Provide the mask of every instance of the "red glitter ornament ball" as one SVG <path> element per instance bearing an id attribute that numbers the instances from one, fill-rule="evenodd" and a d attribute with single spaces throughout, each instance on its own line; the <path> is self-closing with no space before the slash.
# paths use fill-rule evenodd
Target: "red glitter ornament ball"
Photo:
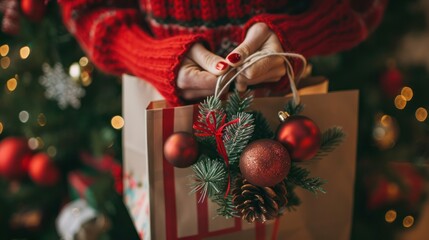
<path id="1" fill-rule="evenodd" d="M 321 140 L 321 134 L 320 130 L 316 124 L 310 118 L 303 116 L 295 115 L 288 117 L 282 122 L 277 130 L 276 137 L 277 141 L 281 142 L 288 150 L 293 161 L 303 161 L 308 160 L 314 157 L 317 153 L 320 148 Z"/>
<path id="2" fill-rule="evenodd" d="M 279 142 L 269 139 L 260 139 L 262 140 L 257 140 L 251 143 L 245 148 L 240 157 L 239 167 L 243 177 L 253 184 L 262 187 L 266 187 L 273 186 L 284 180 L 289 172 L 291 165 L 291 160 L 287 149 Z"/>
<path id="3" fill-rule="evenodd" d="M 13 137 L 8 137 L 10 138 L 6 138 L 0 142 L 0 176 L 4 177 L 8 179 L 19 179 L 23 177 L 26 173 L 28 169 L 28 164 L 31 156 L 31 152 L 29 148 L 25 139 Z"/>
<path id="4" fill-rule="evenodd" d="M 168 138 L 164 144 L 164 156 L 167 161 L 174 166 L 180 168 L 185 168 L 190 166 L 195 163 L 198 157 L 198 144 L 192 135 L 192 134 L 185 132 L 178 132 L 173 134 Z"/>
<path id="5" fill-rule="evenodd" d="M 29 19 L 35 22 L 38 22 L 42 20 L 45 15 L 46 9 L 46 7 L 45 0 L 21 0 L 21 9 L 24 15 Z"/>
<path id="6" fill-rule="evenodd" d="M 30 162 L 29 169 L 29 175 L 32 180 L 36 183 L 45 186 L 50 186 L 54 185 L 58 182 L 60 177 L 60 173 L 59 169 L 55 166 L 50 158 L 47 154 L 43 153 L 38 153 L 32 157 Z"/>

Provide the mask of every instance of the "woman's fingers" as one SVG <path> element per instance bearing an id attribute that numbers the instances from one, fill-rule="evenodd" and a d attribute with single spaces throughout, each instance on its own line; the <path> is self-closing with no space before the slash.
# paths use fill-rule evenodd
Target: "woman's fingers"
<path id="1" fill-rule="evenodd" d="M 185 58 L 182 63 L 182 67 L 179 70 L 177 80 L 177 87 L 182 90 L 193 89 L 214 89 L 216 85 L 217 80 L 217 76 L 207 71 L 202 70 L 198 65 L 189 58 Z"/>
<path id="2" fill-rule="evenodd" d="M 215 75 L 220 75 L 224 73 L 228 70 L 229 66 L 225 60 L 219 56 L 211 52 L 205 48 L 202 44 L 198 43 L 195 43 L 189 51 L 188 55 L 186 56 L 189 58 L 193 61 L 203 69 Z"/>
<path id="3" fill-rule="evenodd" d="M 253 64 L 253 65 L 242 72 L 242 75 L 251 80 L 257 78 L 262 75 L 266 74 L 268 72 L 272 69 L 283 68 L 285 68 L 285 64 L 283 58 L 279 56 L 270 56 L 272 57 L 268 57 L 261 59 L 257 62 Z"/>
<path id="4" fill-rule="evenodd" d="M 269 36 L 270 30 L 265 23 L 256 23 L 250 27 L 243 42 L 228 55 L 226 59 L 230 65 L 235 67 L 239 65 L 250 55 L 259 50 L 266 41 Z"/>
<path id="5" fill-rule="evenodd" d="M 236 87 L 238 91 L 244 91 L 246 90 L 248 85 L 254 85 L 265 82 L 276 82 L 280 80 L 286 73 L 286 68 L 283 66 L 279 66 L 281 67 L 276 67 L 271 69 L 268 71 L 264 72 L 264 74 L 257 76 L 259 77 L 251 78 L 247 78 L 247 77 L 243 75 L 239 75 L 237 78 L 236 83 Z"/>

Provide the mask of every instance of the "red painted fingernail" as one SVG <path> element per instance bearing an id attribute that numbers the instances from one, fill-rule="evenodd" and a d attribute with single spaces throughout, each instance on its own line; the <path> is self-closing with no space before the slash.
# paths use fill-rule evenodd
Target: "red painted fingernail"
<path id="1" fill-rule="evenodd" d="M 222 62 L 218 62 L 216 66 L 216 69 L 220 71 L 224 70 L 229 65 L 225 62 L 221 61 Z"/>
<path id="2" fill-rule="evenodd" d="M 240 61 L 241 59 L 241 55 L 237 53 L 233 53 L 229 55 L 228 54 L 227 59 L 232 63 L 236 63 Z"/>

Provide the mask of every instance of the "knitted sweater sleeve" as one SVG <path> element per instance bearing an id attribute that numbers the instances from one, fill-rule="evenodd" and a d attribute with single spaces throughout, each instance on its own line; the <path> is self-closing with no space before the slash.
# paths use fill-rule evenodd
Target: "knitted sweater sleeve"
<path id="1" fill-rule="evenodd" d="M 350 0 L 314 0 L 312 6 L 308 10 L 301 14 L 296 15 L 276 14 L 263 14 L 255 16 L 246 23 L 244 34 L 255 22 L 263 22 L 267 24 L 271 30 L 275 32 L 279 39 L 285 52 L 294 52 L 299 53 L 308 58 L 317 55 L 326 55 L 349 49 L 355 46 L 366 38 L 379 24 L 383 15 L 387 0 Z M 287 79 L 282 79 L 273 89 L 283 89 L 289 86 Z M 299 63 L 295 63 L 293 68 L 298 68 Z"/>
<path id="2" fill-rule="evenodd" d="M 177 73 L 180 66 L 181 59 L 193 43 L 202 40 L 202 36 L 193 34 L 176 36 L 163 39 L 154 39 L 147 30 L 141 27 L 138 8 L 136 2 L 128 0 L 124 1 L 117 1 L 120 7 L 110 4 L 116 1 L 88 0 L 79 0 L 73 1 L 59 0 L 64 21 L 69 31 L 73 34 L 97 67 L 107 72 L 115 74 L 129 73 L 144 79 L 153 85 L 166 99 L 170 104 L 177 105 L 181 103 L 177 93 L 176 82 Z"/>

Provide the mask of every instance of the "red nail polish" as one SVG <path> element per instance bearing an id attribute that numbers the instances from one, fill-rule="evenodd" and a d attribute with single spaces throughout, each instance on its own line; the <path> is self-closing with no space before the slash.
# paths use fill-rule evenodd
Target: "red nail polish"
<path id="1" fill-rule="evenodd" d="M 227 59 L 232 63 L 236 63 L 240 61 L 241 59 L 241 55 L 237 53 L 233 53 L 229 55 L 228 54 Z"/>
<path id="2" fill-rule="evenodd" d="M 216 69 L 220 71 L 224 70 L 229 65 L 225 62 L 221 61 L 222 62 L 218 62 L 216 66 Z"/>

